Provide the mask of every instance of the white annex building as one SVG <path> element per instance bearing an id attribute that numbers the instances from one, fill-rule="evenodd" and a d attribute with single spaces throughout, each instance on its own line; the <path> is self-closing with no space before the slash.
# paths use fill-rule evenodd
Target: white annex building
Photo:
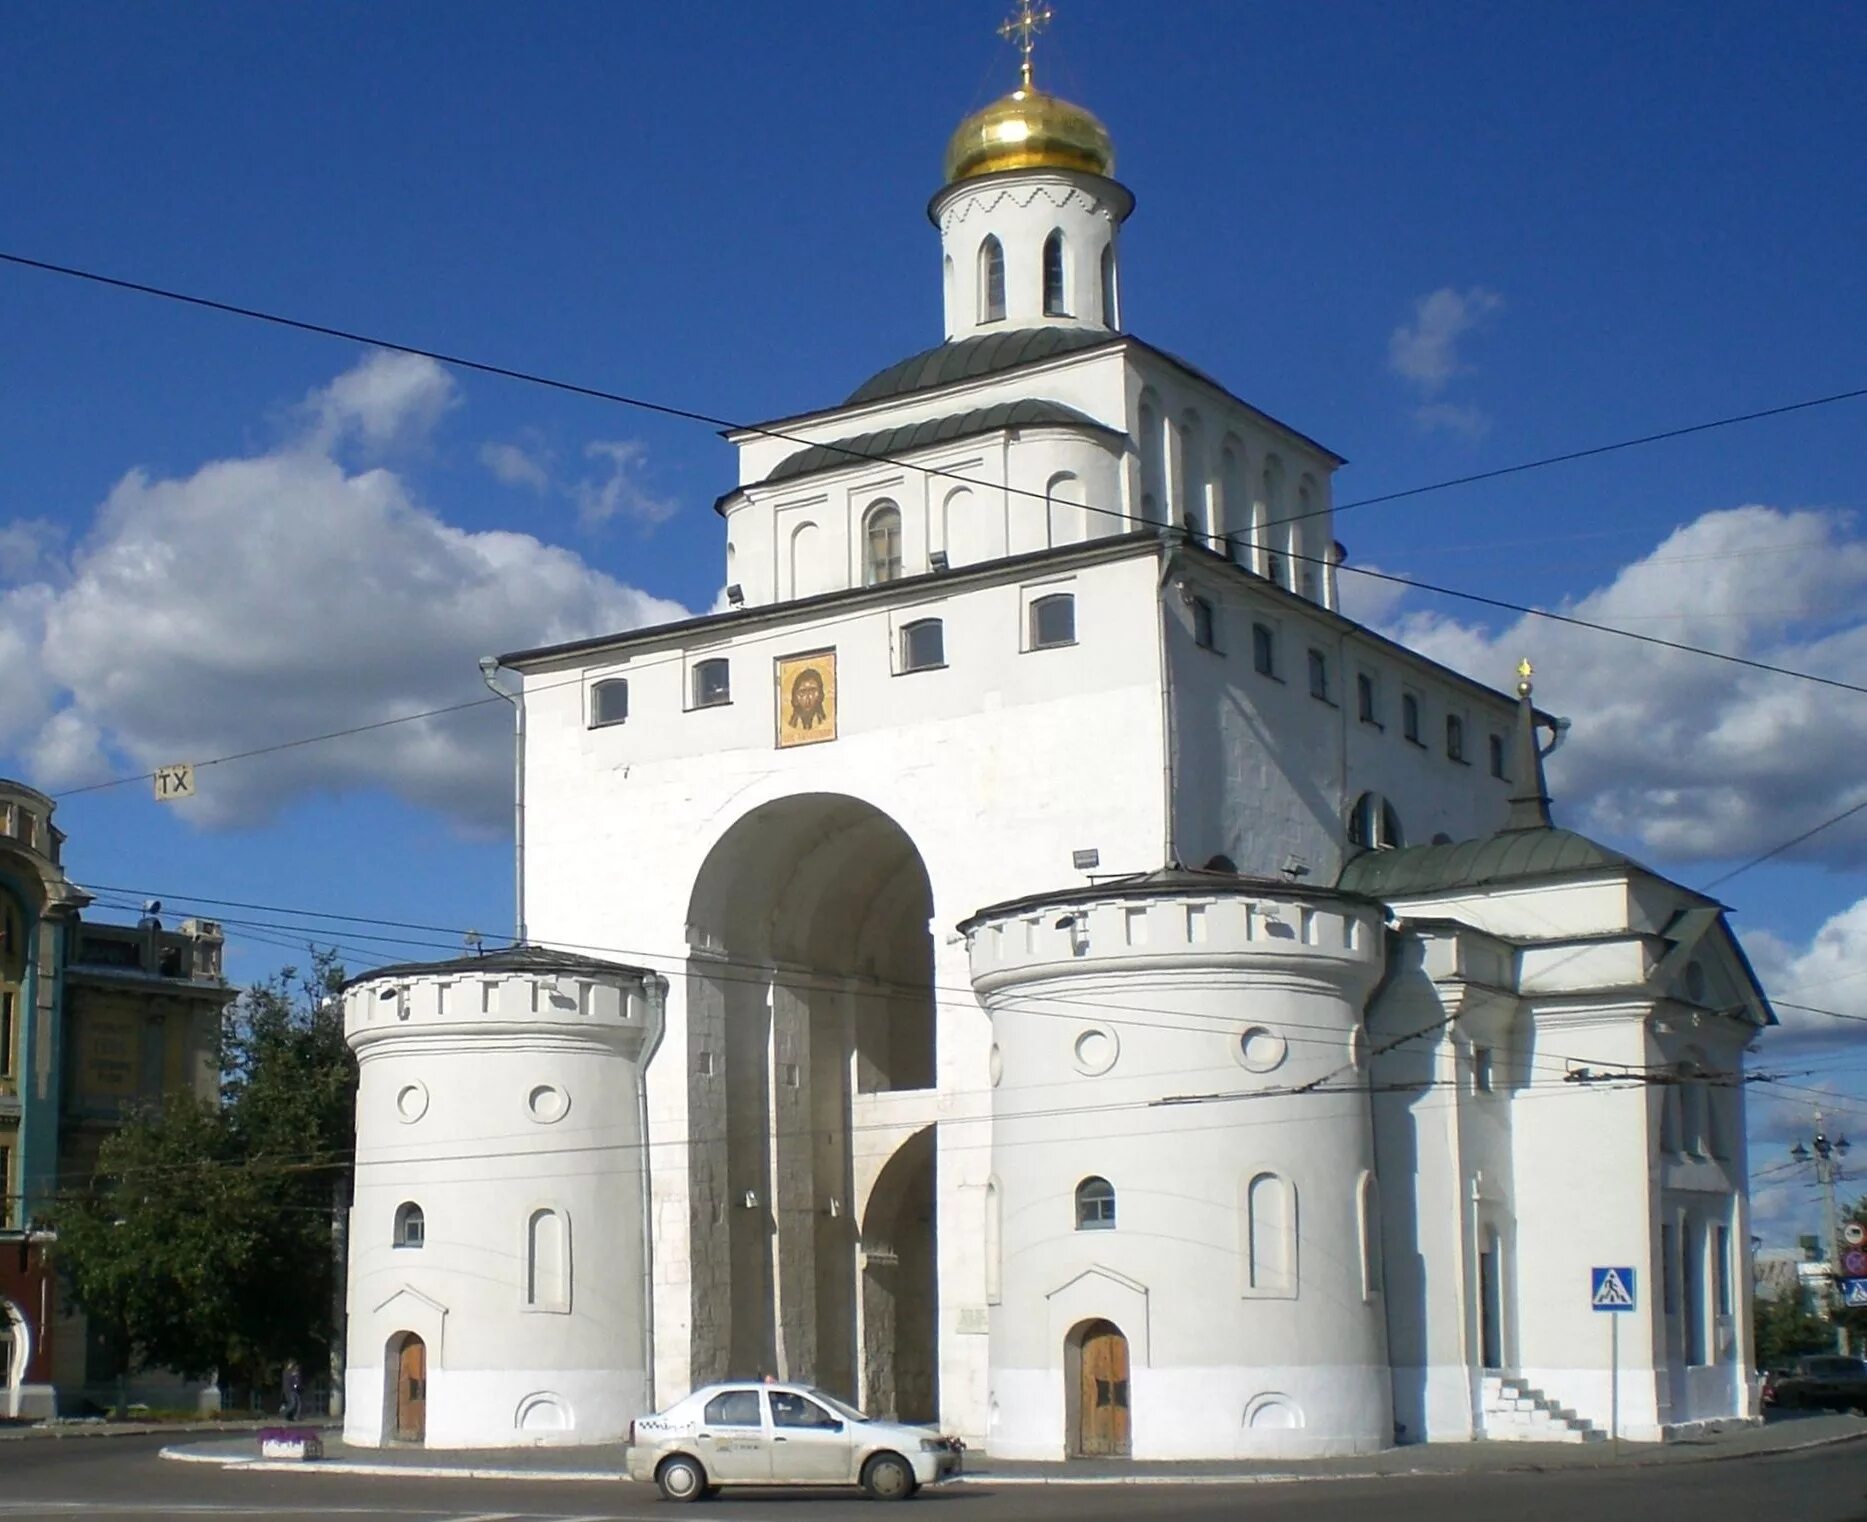
<path id="1" fill-rule="evenodd" d="M 349 1287 L 347 1439 L 452 1446 L 617 1441 L 631 1419 L 714 1379 L 772 1374 L 950 1430 L 997 1456 L 1182 1458 L 1351 1453 L 1402 1442 L 1600 1436 L 1610 1423 L 1609 1322 L 1618 1322 L 1620 1430 L 1646 1440 L 1751 1416 L 1743 1053 L 1772 1016 L 1717 904 L 1551 822 L 1541 760 L 1561 727 L 1518 695 L 1475 684 L 1339 613 L 1329 450 L 1124 329 L 1120 234 L 1133 204 L 1095 117 L 1030 85 L 961 125 L 928 212 L 943 244 L 944 341 L 871 377 L 841 403 L 734 433 L 740 482 L 721 497 L 729 612 L 499 658 L 519 680 L 522 945 L 454 963 L 382 969 L 351 987 L 347 1019 L 362 1071 Z M 1620 1267 L 1631 1309 L 1591 1308 L 1592 1269 Z"/>

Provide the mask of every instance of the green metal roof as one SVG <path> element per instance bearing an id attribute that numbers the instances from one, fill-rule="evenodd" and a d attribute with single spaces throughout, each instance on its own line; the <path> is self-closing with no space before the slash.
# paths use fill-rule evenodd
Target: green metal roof
<path id="1" fill-rule="evenodd" d="M 1340 888 L 1382 899 L 1487 886 L 1507 882 L 1568 875 L 1594 870 L 1641 869 L 1632 859 L 1573 832 L 1556 827 L 1501 832 L 1470 841 L 1362 852 L 1346 862 L 1337 881 Z"/>
<path id="2" fill-rule="evenodd" d="M 871 403 L 961 381 L 975 379 L 1045 359 L 1119 342 L 1122 335 L 1098 328 L 1040 327 L 1010 330 L 941 344 L 896 363 L 866 381 L 849 396 L 846 405 Z"/>
<path id="3" fill-rule="evenodd" d="M 808 447 L 784 458 L 762 482 L 768 485 L 843 466 L 865 459 L 890 459 L 904 452 L 929 445 L 985 434 L 1012 427 L 1052 424 L 1088 427 L 1119 437 L 1118 430 L 1111 429 L 1071 407 L 1039 399 L 1020 400 Z"/>

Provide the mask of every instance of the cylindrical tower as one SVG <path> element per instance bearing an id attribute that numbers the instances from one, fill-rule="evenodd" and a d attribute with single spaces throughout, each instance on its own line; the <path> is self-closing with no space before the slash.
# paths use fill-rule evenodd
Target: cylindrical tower
<path id="1" fill-rule="evenodd" d="M 964 119 L 946 149 L 945 184 L 928 208 L 943 242 L 945 336 L 960 339 L 1040 325 L 1117 330 L 1120 326 L 1118 230 L 1134 206 L 1131 193 L 1113 179 L 1114 155 L 1108 132 L 1091 113 L 1029 84 Z"/>
<path id="2" fill-rule="evenodd" d="M 1165 872 L 990 908 L 966 923 L 974 986 L 993 1021 L 993 1176 L 983 1204 L 991 1346 L 989 1451 L 1009 1458 L 1111 1453 L 1166 1459 L 1365 1452 L 1390 1445 L 1393 1436 L 1362 1009 L 1384 957 L 1381 909 L 1363 900 L 1209 873 Z"/>
<path id="3" fill-rule="evenodd" d="M 350 984 L 345 995 L 345 1033 L 359 1060 L 355 1193 L 349 1228 L 346 1441 L 366 1446 L 399 1440 L 449 1447 L 614 1442 L 652 1403 L 642 1070 L 660 1037 L 666 983 L 642 969 L 526 948 L 452 961 L 383 968 Z"/>

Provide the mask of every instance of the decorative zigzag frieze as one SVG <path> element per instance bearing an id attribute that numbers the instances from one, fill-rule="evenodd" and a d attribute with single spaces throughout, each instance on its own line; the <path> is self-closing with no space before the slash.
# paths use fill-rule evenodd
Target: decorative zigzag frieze
<path id="1" fill-rule="evenodd" d="M 1008 202 L 1020 209 L 1027 209 L 1041 199 L 1060 210 L 1075 206 L 1108 221 L 1112 213 L 1106 203 L 1074 186 L 1041 183 L 1019 187 L 1005 186 L 959 198 L 949 205 L 942 216 L 941 229 L 944 233 L 968 220 L 975 212 L 986 216 Z"/>

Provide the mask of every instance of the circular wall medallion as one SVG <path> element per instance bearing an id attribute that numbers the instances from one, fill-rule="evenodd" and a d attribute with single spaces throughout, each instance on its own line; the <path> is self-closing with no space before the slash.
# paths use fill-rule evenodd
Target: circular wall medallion
<path id="1" fill-rule="evenodd" d="M 1253 1073 L 1268 1073 L 1281 1065 L 1287 1054 L 1287 1044 L 1284 1038 L 1266 1027 L 1252 1026 L 1243 1031 L 1237 1039 L 1235 1055 L 1242 1066 Z"/>
<path id="2" fill-rule="evenodd" d="M 1075 1039 L 1072 1050 L 1074 1064 L 1079 1072 L 1092 1076 L 1103 1074 L 1113 1067 L 1119 1054 L 1119 1042 L 1113 1031 L 1103 1028 L 1092 1028 L 1083 1032 Z"/>
<path id="3" fill-rule="evenodd" d="M 1254 1398 L 1247 1406 L 1243 1423 L 1248 1429 L 1290 1430 L 1303 1427 L 1301 1409 L 1286 1395 L 1279 1393 L 1265 1393 Z"/>
<path id="4" fill-rule="evenodd" d="M 988 1066 L 990 1082 L 993 1087 L 997 1087 L 1001 1082 L 1003 1074 L 1003 1057 L 1001 1048 L 995 1042 L 990 1049 L 988 1059 Z"/>
<path id="5" fill-rule="evenodd" d="M 570 1106 L 569 1096 L 561 1089 L 549 1084 L 541 1084 L 532 1088 L 527 1095 L 526 1104 L 528 1112 L 535 1121 L 546 1124 L 555 1122 L 563 1118 Z"/>
<path id="6" fill-rule="evenodd" d="M 399 1119 L 406 1124 L 420 1120 L 425 1113 L 429 1103 L 429 1094 L 424 1084 L 416 1081 L 401 1086 L 395 1097 L 395 1106 Z"/>

